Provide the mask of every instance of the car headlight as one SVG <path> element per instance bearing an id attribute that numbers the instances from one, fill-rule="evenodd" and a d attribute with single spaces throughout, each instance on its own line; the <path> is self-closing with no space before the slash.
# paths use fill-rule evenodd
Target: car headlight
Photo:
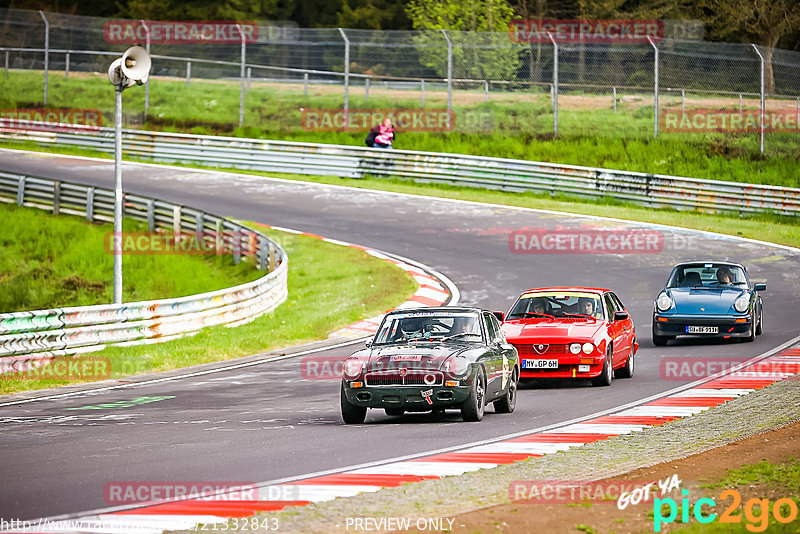
<path id="1" fill-rule="evenodd" d="M 468 373 L 468 363 L 467 359 L 461 356 L 455 356 L 448 359 L 445 364 L 445 370 L 449 373 L 454 376 L 462 376 Z"/>
<path id="2" fill-rule="evenodd" d="M 735 310 L 740 313 L 744 313 L 749 307 L 750 303 L 750 299 L 749 295 L 742 295 L 735 301 L 734 306 Z"/>
<path id="3" fill-rule="evenodd" d="M 582 345 L 582 349 L 585 354 L 591 354 L 594 350 L 594 345 L 591 343 L 586 342 Z"/>
<path id="4" fill-rule="evenodd" d="M 575 355 L 579 354 L 581 350 L 581 344 L 579 343 L 574 343 L 570 344 L 569 349 L 570 353 L 571 353 Z"/>
<path id="5" fill-rule="evenodd" d="M 658 297 L 656 301 L 656 305 L 659 311 L 666 311 L 673 307 L 673 302 L 669 295 L 665 293 L 661 293 Z"/>
<path id="6" fill-rule="evenodd" d="M 361 360 L 355 359 L 349 359 L 345 361 L 343 368 L 344 375 L 349 378 L 355 378 L 359 376 L 365 364 Z"/>

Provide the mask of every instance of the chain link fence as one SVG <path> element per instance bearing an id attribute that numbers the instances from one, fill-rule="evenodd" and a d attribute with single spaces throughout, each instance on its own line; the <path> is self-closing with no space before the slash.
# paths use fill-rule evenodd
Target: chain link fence
<path id="1" fill-rule="evenodd" d="M 666 37 L 652 44 L 542 43 L 517 43 L 506 33 L 443 31 L 384 31 L 297 27 L 290 23 L 249 23 L 247 30 L 231 30 L 195 40 L 165 37 L 165 28 L 156 22 L 119 20 L 0 8 L 0 61 L 6 71 L 42 71 L 44 79 L 40 102 L 48 106 L 48 79 L 57 74 L 67 79 L 78 74 L 105 73 L 111 61 L 133 44 L 147 45 L 154 60 L 150 79 L 178 82 L 188 88 L 196 80 L 226 81 L 229 92 L 237 91 L 239 107 L 225 119 L 237 126 L 257 126 L 265 120 L 264 101 L 291 103 L 297 110 L 290 120 L 277 120 L 273 129 L 282 132 L 309 129 L 299 115 L 305 106 L 348 110 L 393 108 L 445 109 L 454 119 L 443 130 L 466 132 L 500 130 L 505 133 L 541 136 L 584 134 L 649 137 L 672 133 L 703 134 L 710 132 L 760 139 L 762 152 L 766 135 L 771 142 L 794 142 L 800 120 L 800 53 L 736 43 L 715 43 Z M 148 86 L 138 120 L 128 116 L 128 126 L 160 117 L 160 102 L 153 99 Z"/>

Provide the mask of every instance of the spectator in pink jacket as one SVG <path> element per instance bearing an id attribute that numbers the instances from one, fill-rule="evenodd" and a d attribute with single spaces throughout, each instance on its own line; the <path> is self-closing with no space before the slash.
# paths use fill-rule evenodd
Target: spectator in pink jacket
<path id="1" fill-rule="evenodd" d="M 382 125 L 380 126 L 378 135 L 375 138 L 374 147 L 391 149 L 394 136 L 394 131 L 392 126 L 391 119 L 387 117 L 384 120 Z"/>

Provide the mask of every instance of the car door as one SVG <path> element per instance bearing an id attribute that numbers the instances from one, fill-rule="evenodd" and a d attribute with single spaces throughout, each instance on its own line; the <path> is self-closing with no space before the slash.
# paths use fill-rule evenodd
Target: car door
<path id="1" fill-rule="evenodd" d="M 515 347 L 507 342 L 504 335 L 499 321 L 495 315 L 491 314 L 489 317 L 491 322 L 494 326 L 497 336 L 497 341 L 500 358 L 500 364 L 502 373 L 500 377 L 500 394 L 506 391 L 507 385 L 511 377 L 514 368 L 518 360 L 518 356 Z"/>
<path id="2" fill-rule="evenodd" d="M 624 320 L 615 320 L 614 316 L 617 311 L 622 311 L 612 297 L 612 293 L 608 292 L 604 294 L 604 301 L 606 305 L 608 313 L 608 332 L 613 344 L 613 366 L 617 365 L 624 360 L 626 347 L 625 329 Z"/>
<path id="3" fill-rule="evenodd" d="M 482 313 L 482 320 L 486 333 L 488 352 L 488 356 L 486 361 L 487 383 L 487 400 L 499 396 L 503 385 L 502 374 L 503 369 L 502 364 L 502 352 L 499 340 L 502 336 L 492 320 L 494 316 L 488 313 Z"/>
<path id="4" fill-rule="evenodd" d="M 623 320 L 622 324 L 624 340 L 624 350 L 621 357 L 623 362 L 626 359 L 628 354 L 630 353 L 631 347 L 635 341 L 635 326 L 632 317 L 616 294 L 611 291 L 610 295 L 615 304 L 621 311 L 625 311 L 628 315 L 627 319 Z"/>

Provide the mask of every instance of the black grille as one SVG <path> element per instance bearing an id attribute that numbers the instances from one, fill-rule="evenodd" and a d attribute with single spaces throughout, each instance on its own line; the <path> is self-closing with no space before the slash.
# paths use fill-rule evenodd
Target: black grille
<path id="1" fill-rule="evenodd" d="M 420 370 L 407 370 L 403 377 L 399 371 L 394 370 L 390 371 L 386 371 L 370 372 L 365 375 L 365 380 L 366 386 L 439 386 L 443 384 L 443 375 L 440 371 Z M 425 383 L 424 377 L 429 375 L 429 383 Z M 430 375 L 436 379 L 430 383 Z"/>

